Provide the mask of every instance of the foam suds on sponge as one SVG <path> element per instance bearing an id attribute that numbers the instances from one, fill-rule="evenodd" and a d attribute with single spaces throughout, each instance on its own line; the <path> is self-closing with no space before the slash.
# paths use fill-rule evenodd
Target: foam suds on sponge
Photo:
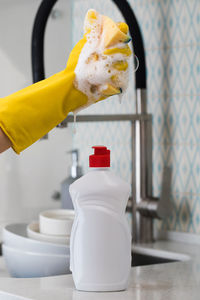
<path id="1" fill-rule="evenodd" d="M 122 53 L 115 53 L 111 55 L 105 55 L 104 52 L 107 48 L 104 47 L 104 33 L 102 29 L 103 20 L 104 16 L 100 15 L 94 10 L 90 10 L 90 13 L 94 11 L 95 18 L 89 19 L 86 14 L 84 25 L 84 30 L 87 35 L 87 41 L 84 46 L 80 54 L 78 62 L 75 71 L 76 76 L 75 83 L 75 87 L 82 92 L 87 95 L 88 99 L 88 103 L 83 107 L 81 109 L 86 107 L 98 101 L 108 95 L 104 95 L 104 91 L 108 88 L 108 83 L 116 88 L 121 89 L 122 93 L 126 90 L 128 83 L 128 68 L 124 71 L 119 71 L 112 67 L 113 63 L 121 61 L 127 61 L 130 59 Z M 128 46 L 122 42 L 117 44 L 109 48 L 124 48 Z"/>

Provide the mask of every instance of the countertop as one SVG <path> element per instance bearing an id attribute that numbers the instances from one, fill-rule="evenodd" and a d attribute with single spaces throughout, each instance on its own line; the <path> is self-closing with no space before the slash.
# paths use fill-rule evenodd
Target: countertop
<path id="1" fill-rule="evenodd" d="M 153 265 L 136 267 L 132 268 L 131 272 L 129 288 L 125 291 L 104 293 L 82 292 L 75 290 L 72 277 L 71 275 L 66 275 L 42 278 L 24 279 L 10 278 L 0 277 L 0 299 L 8 300 L 15 299 L 38 299 L 59 300 L 63 299 L 72 300 L 97 300 L 101 299 L 108 300 L 161 300 L 175 299 L 177 300 L 200 299 L 200 245 L 194 245 L 180 242 L 164 241 L 159 241 L 152 244 L 136 246 L 146 250 L 153 249 L 158 253 L 164 251 L 183 254 L 184 261 Z M 5 275 L 5 269 L 3 260 L 1 257 L 0 270 L 0 276 Z"/>

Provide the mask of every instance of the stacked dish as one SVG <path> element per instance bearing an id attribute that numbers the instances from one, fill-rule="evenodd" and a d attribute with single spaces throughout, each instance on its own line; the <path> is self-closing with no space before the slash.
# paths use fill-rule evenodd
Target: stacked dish
<path id="1" fill-rule="evenodd" d="M 74 210 L 63 210 L 52 210 L 41 213 L 39 218 L 39 222 L 34 222 L 30 224 L 12 224 L 8 225 L 3 228 L 3 244 L 2 246 L 3 254 L 9 272 L 12 277 L 19 277 L 23 278 L 32 277 L 40 277 L 66 274 L 70 273 L 69 267 L 70 257 L 70 245 L 69 247 L 71 229 L 74 217 Z"/>

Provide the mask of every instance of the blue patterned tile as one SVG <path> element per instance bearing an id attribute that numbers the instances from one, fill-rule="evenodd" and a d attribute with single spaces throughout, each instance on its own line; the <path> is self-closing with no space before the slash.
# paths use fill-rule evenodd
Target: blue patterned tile
<path id="1" fill-rule="evenodd" d="M 187 44 L 187 45 L 196 44 L 200 42 L 199 21 L 200 2 L 197 0 L 178 0 L 144 1 L 140 2 L 132 0 L 130 2 L 133 8 L 139 22 L 143 33 L 145 44 L 145 49 L 180 47 Z"/>
<path id="2" fill-rule="evenodd" d="M 179 97 L 173 97 L 164 99 L 161 97 L 155 97 L 149 100 L 149 110 L 153 115 L 153 139 L 155 144 L 160 144 L 158 143 L 181 145 L 181 144 L 192 145 L 200 145 L 200 134 L 199 130 L 200 122 L 200 107 L 199 96 L 185 96 L 183 102 L 183 96 Z"/>
<path id="3" fill-rule="evenodd" d="M 172 145 L 158 145 L 154 147 L 154 166 L 153 170 L 154 188 L 157 192 L 160 192 L 162 174 L 163 166 L 167 165 L 172 167 L 172 184 L 171 188 L 173 194 L 188 193 L 200 193 L 200 174 L 199 170 L 200 162 L 200 146 Z"/>
<path id="4" fill-rule="evenodd" d="M 199 196 L 177 195 L 173 195 L 171 199 L 171 200 L 173 204 L 173 208 L 172 215 L 164 221 L 163 221 L 156 222 L 157 229 L 178 231 L 187 232 L 200 234 L 200 200 Z"/>

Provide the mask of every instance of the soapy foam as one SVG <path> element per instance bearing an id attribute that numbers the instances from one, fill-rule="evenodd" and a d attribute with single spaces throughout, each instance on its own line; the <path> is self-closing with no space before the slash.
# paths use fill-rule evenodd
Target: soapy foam
<path id="1" fill-rule="evenodd" d="M 99 15 L 94 11 L 97 17 L 96 19 L 93 19 L 93 24 L 90 24 L 86 16 L 84 27 L 85 32 L 91 31 L 87 35 L 87 41 L 84 46 L 81 52 L 75 71 L 76 77 L 75 84 L 76 88 L 88 96 L 88 103 L 83 107 L 81 109 L 90 105 L 98 100 L 103 97 L 103 91 L 107 89 L 107 84 L 111 84 L 117 88 L 121 88 L 123 93 L 127 89 L 128 81 L 128 67 L 126 71 L 120 71 L 113 68 L 112 64 L 119 61 L 128 61 L 129 58 L 120 53 L 116 53 L 111 55 L 107 55 L 103 54 L 105 49 L 103 44 L 104 40 L 103 32 L 101 32 L 102 28 L 103 16 Z M 119 43 L 114 47 L 119 48 L 123 48 L 127 46 L 123 43 Z M 113 84 L 111 77 L 115 75 L 115 81 Z"/>
<path id="2" fill-rule="evenodd" d="M 135 55 L 134 54 L 135 67 L 134 72 L 136 72 L 138 70 L 139 66 L 139 60 L 137 56 Z"/>

